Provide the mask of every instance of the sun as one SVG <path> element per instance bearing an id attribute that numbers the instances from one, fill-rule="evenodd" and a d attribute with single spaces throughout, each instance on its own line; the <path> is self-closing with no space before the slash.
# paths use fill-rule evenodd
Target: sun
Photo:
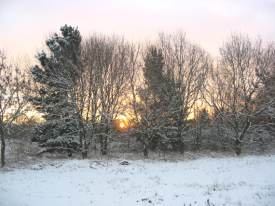
<path id="1" fill-rule="evenodd" d="M 127 119 L 127 117 L 123 115 L 119 115 L 117 119 L 115 121 L 115 127 L 116 127 L 118 131 L 123 132 L 127 131 L 129 127 L 128 117 Z"/>
<path id="2" fill-rule="evenodd" d="M 124 129 L 126 126 L 124 122 L 122 120 L 119 124 L 119 128 Z"/>

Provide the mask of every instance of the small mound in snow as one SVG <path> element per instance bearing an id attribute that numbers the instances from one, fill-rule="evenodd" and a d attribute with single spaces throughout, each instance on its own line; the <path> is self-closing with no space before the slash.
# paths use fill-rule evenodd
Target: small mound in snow
<path id="1" fill-rule="evenodd" d="M 129 165 L 129 162 L 127 161 L 124 161 L 120 162 L 120 165 Z"/>

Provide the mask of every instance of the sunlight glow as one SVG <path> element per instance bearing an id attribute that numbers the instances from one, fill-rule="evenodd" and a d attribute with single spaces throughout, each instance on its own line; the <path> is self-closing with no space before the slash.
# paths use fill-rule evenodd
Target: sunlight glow
<path id="1" fill-rule="evenodd" d="M 120 122 L 119 125 L 120 128 L 123 129 L 126 127 L 125 123 L 124 122 Z"/>
<path id="2" fill-rule="evenodd" d="M 121 115 L 122 114 L 118 115 L 118 116 L 115 121 L 115 127 L 116 127 L 118 131 L 123 132 L 127 131 L 129 128 L 129 120 L 125 115 Z"/>

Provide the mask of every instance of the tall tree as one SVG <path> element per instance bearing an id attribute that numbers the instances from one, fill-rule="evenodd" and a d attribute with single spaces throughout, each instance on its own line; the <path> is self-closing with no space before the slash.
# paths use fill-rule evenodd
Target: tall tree
<path id="1" fill-rule="evenodd" d="M 242 35 L 232 35 L 228 42 L 227 41 L 220 50 L 220 58 L 217 65 L 211 73 L 210 84 L 206 93 L 208 95 L 206 98 L 219 120 L 219 124 L 222 124 L 224 129 L 223 133 L 227 133 L 228 138 L 232 141 L 233 149 L 238 156 L 241 152 L 241 151 L 244 140 L 248 133 L 252 128 L 255 117 L 255 97 L 260 90 L 261 86 L 261 82 L 257 72 L 260 68 L 266 70 L 270 65 L 270 58 L 263 52 L 266 48 L 262 45 L 261 41 L 253 42 L 247 37 Z"/>
<path id="2" fill-rule="evenodd" d="M 34 132 L 33 140 L 40 142 L 40 146 L 50 147 L 50 149 L 58 149 L 67 150 L 70 156 L 72 151 L 79 149 L 85 134 L 81 114 L 79 110 L 77 99 L 77 86 L 82 74 L 81 49 L 81 37 L 77 28 L 65 25 L 66 26 L 61 27 L 61 35 L 56 33 L 49 39 L 45 42 L 49 51 L 49 55 L 44 51 L 36 55 L 41 65 L 35 65 L 31 70 L 33 81 L 37 84 L 37 88 L 29 98 L 30 101 L 38 111 L 42 113 L 45 120 L 46 121 L 37 127 Z"/>
<path id="3" fill-rule="evenodd" d="M 186 135 L 188 128 L 188 119 L 195 105 L 203 92 L 208 72 L 212 63 L 208 54 L 198 46 L 189 42 L 183 33 L 178 33 L 174 35 L 170 35 L 160 34 L 159 44 L 162 49 L 165 64 L 163 69 L 173 83 L 171 85 L 173 89 L 168 92 L 174 93 L 170 99 L 171 110 L 173 111 L 174 117 L 174 125 L 176 129 L 176 134 L 172 135 L 174 136 L 175 147 L 183 154 L 185 146 L 184 144 Z"/>
<path id="4" fill-rule="evenodd" d="M 26 84 L 26 80 L 24 75 L 22 71 L 17 67 L 10 65 L 6 62 L 6 57 L 2 51 L 0 51 L 0 129 L 1 151 L 1 167 L 4 167 L 5 163 L 5 149 L 6 143 L 5 138 L 9 129 L 16 120 L 24 111 L 26 104 L 24 97 L 24 93 Z"/>
<path id="5" fill-rule="evenodd" d="M 86 119 L 92 124 L 92 137 L 99 137 L 100 149 L 103 155 L 107 154 L 108 148 L 108 141 L 111 139 L 113 131 L 113 121 L 123 110 L 123 103 L 129 87 L 130 71 L 130 46 L 125 42 L 123 38 L 101 36 L 100 34 L 92 36 L 84 42 L 83 51 L 85 66 L 85 72 L 87 72 L 87 94 L 86 109 L 87 107 Z"/>
<path id="6" fill-rule="evenodd" d="M 264 127 L 266 128 L 274 134 L 275 132 L 275 76 L 275 47 L 274 43 L 269 45 L 268 44 L 267 48 L 260 50 L 258 61 L 263 62 L 264 66 L 258 68 L 256 72 L 256 73 L 260 80 L 262 84 L 262 87 L 260 88 L 258 93 L 256 97 L 256 107 L 257 113 L 256 111 L 257 120 L 259 124 L 259 126 L 263 128 Z"/>
<path id="7" fill-rule="evenodd" d="M 146 55 L 144 60 L 144 64 L 143 73 L 145 86 L 143 89 L 142 87 L 138 88 L 138 94 L 141 101 L 139 101 L 136 108 L 140 117 L 138 124 L 140 135 L 139 139 L 143 145 L 143 153 L 145 157 L 149 157 L 148 156 L 149 145 L 153 143 L 153 139 L 156 139 L 156 133 L 160 126 L 158 120 L 160 120 L 158 113 L 157 103 L 159 103 L 162 90 L 161 88 L 163 77 L 163 57 L 161 51 L 152 45 L 151 47 L 147 48 Z"/>
<path id="8" fill-rule="evenodd" d="M 200 149 L 202 145 L 202 141 L 204 136 L 205 130 L 206 129 L 210 127 L 210 120 L 208 110 L 207 112 L 206 108 L 201 109 L 200 107 L 194 107 L 194 123 L 192 131 L 192 133 L 194 137 L 194 142 L 195 148 L 196 150 Z"/>
<path id="9" fill-rule="evenodd" d="M 175 96 L 172 84 L 173 82 L 170 80 L 168 75 L 164 71 L 164 62 L 163 55 L 161 50 L 154 46 L 149 46 L 146 51 L 146 55 L 144 61 L 144 65 L 143 72 L 145 87 L 140 87 L 138 90 L 138 95 L 141 101 L 138 102 L 138 107 L 136 108 L 140 117 L 140 121 L 138 123 L 142 134 L 140 139 L 143 144 L 144 150 L 143 152 L 145 156 L 148 156 L 148 150 L 150 146 L 153 149 L 157 147 L 161 148 L 164 142 L 168 141 L 167 133 L 168 127 L 172 125 L 173 123 L 171 119 L 172 114 L 171 105 L 171 99 Z"/>

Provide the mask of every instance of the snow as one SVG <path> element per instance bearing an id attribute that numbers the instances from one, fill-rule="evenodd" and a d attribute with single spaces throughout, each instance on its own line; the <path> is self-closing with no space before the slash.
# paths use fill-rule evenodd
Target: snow
<path id="1" fill-rule="evenodd" d="M 12 171 L 0 171 L 0 206 L 71 206 L 79 205 L 84 206 L 95 205 L 118 206 L 141 205 L 165 205 L 170 206 L 185 205 L 207 205 L 207 201 L 211 205 L 240 205 L 244 206 L 261 205 L 267 205 L 271 206 L 275 205 L 275 155 L 270 156 L 248 156 L 244 157 L 202 158 L 195 160 L 175 161 L 145 160 L 127 160 L 130 165 L 120 165 L 121 160 L 74 160 L 46 162 L 34 165 L 29 168 L 21 169 L 16 169 Z"/>

